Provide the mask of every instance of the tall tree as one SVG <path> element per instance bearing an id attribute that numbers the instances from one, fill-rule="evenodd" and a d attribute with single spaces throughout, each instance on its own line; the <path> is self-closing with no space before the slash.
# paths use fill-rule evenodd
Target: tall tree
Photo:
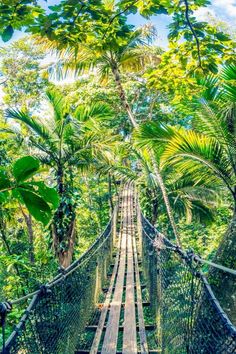
<path id="1" fill-rule="evenodd" d="M 75 210 L 76 202 L 74 198 L 74 169 L 86 170 L 87 168 L 95 163 L 94 156 L 102 155 L 104 147 L 104 154 L 106 144 L 109 140 L 109 134 L 102 144 L 96 119 L 110 117 L 112 114 L 108 106 L 96 103 L 89 106 L 78 106 L 76 110 L 72 112 L 68 102 L 61 94 L 54 90 L 47 92 L 48 103 L 51 108 L 51 115 L 45 117 L 43 122 L 40 118 L 32 117 L 28 112 L 8 109 L 5 116 L 12 118 L 21 122 L 30 129 L 30 143 L 35 149 L 35 153 L 40 159 L 45 164 L 52 167 L 54 171 L 58 193 L 60 197 L 60 204 L 55 214 L 52 226 L 52 231 L 55 251 L 60 263 L 63 267 L 67 267 L 71 263 L 73 255 L 76 232 L 76 215 Z"/>
<path id="2" fill-rule="evenodd" d="M 48 85 L 48 81 L 41 67 L 41 62 L 45 56 L 42 50 L 38 47 L 34 46 L 32 40 L 28 37 L 17 41 L 10 45 L 0 49 L 0 59 L 1 57 L 0 71 L 3 77 L 2 82 L 2 86 L 4 94 L 3 98 L 3 102 L 11 107 L 23 108 L 27 109 L 28 108 L 38 107 L 41 99 Z"/>
<path id="3" fill-rule="evenodd" d="M 144 125 L 141 129 L 141 135 L 144 145 L 150 145 L 155 148 L 162 146 L 165 150 L 163 154 L 163 158 L 166 164 L 170 164 L 183 173 L 191 172 L 194 177 L 196 183 L 200 180 L 205 180 L 209 184 L 221 187 L 232 200 L 232 219 L 216 253 L 215 262 L 230 268 L 236 269 L 235 251 L 236 253 L 236 155 L 235 151 L 236 141 L 236 92 L 235 88 L 236 72 L 236 67 L 233 65 L 228 65 L 222 69 L 219 79 L 211 77 L 204 81 L 206 87 L 204 100 L 197 104 L 195 116 L 192 123 L 195 129 L 193 130 L 176 127 L 166 126 L 155 123 L 151 123 Z M 227 312 L 235 324 L 236 322 L 235 302 L 236 294 L 235 280 L 229 273 L 211 269 L 210 275 L 211 280 L 218 297 L 221 301 L 224 308 Z"/>
<path id="4" fill-rule="evenodd" d="M 92 43 L 87 43 L 80 45 L 75 49 L 74 47 L 68 47 L 66 51 L 61 52 L 61 58 L 55 68 L 60 78 L 64 70 L 66 74 L 69 70 L 79 73 L 89 70 L 93 70 L 96 68 L 103 79 L 111 73 L 116 84 L 117 91 L 119 95 L 121 104 L 126 113 L 132 127 L 137 128 L 139 123 L 128 101 L 126 93 L 123 86 L 122 80 L 121 71 L 139 72 L 144 69 L 144 65 L 157 65 L 160 61 L 160 50 L 151 47 L 147 44 L 152 40 L 155 33 L 152 26 L 145 26 L 132 32 L 126 24 L 126 17 L 119 23 L 112 24 L 114 32 L 111 36 L 107 37 L 107 30 L 105 29 L 102 47 L 99 42 L 92 39 Z M 153 152 L 151 151 L 153 168 L 157 181 L 160 186 L 168 215 L 176 241 L 180 246 L 180 242 L 174 218 L 168 198 L 168 194 L 166 188 Z M 48 43 L 48 48 L 57 48 L 57 44 Z"/>

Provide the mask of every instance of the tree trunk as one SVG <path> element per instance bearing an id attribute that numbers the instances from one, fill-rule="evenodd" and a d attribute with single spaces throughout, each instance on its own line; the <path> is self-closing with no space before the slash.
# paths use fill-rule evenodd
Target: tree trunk
<path id="1" fill-rule="evenodd" d="M 138 125 L 135 118 L 133 114 L 130 106 L 127 100 L 126 95 L 121 82 L 120 73 L 116 63 L 113 63 L 112 67 L 112 71 L 116 84 L 117 88 L 120 98 L 121 103 L 123 107 L 126 111 L 133 127 L 135 128 L 139 126 Z"/>
<path id="2" fill-rule="evenodd" d="M 61 248 L 61 243 L 58 238 L 57 234 L 55 230 L 55 226 L 53 225 L 52 233 L 53 235 L 53 246 L 60 265 L 61 267 L 66 268 L 71 264 L 73 258 L 74 248 L 76 236 L 76 218 L 74 218 L 70 225 L 67 236 L 66 238 L 65 236 L 66 248 Z"/>
<path id="3" fill-rule="evenodd" d="M 108 175 L 108 191 L 109 197 L 110 211 L 110 215 L 112 215 L 113 214 L 114 206 L 112 194 L 112 182 L 110 172 Z"/>
<path id="4" fill-rule="evenodd" d="M 30 214 L 28 215 L 24 212 L 22 208 L 21 207 L 22 214 L 24 218 L 27 227 L 27 231 L 29 240 L 29 259 L 32 264 L 36 263 L 35 262 L 34 247 L 34 234 L 32 222 L 32 218 Z"/>
<path id="5" fill-rule="evenodd" d="M 60 203 L 58 208 L 54 216 L 54 220 L 52 226 L 53 248 L 59 263 L 61 267 L 66 268 L 71 264 L 73 256 L 74 250 L 74 246 L 76 235 L 76 218 L 74 210 L 74 207 L 71 203 L 67 204 L 63 197 L 65 197 L 66 191 L 65 186 L 63 166 L 59 163 L 57 170 L 57 187 L 58 193 L 60 197 Z M 65 220 L 65 216 L 67 219 L 70 214 L 71 220 L 69 221 Z"/>
<path id="6" fill-rule="evenodd" d="M 10 256 L 12 255 L 11 249 L 6 236 L 5 231 L 1 222 L 0 231 L 1 237 L 7 251 Z"/>
<path id="7" fill-rule="evenodd" d="M 74 250 L 75 241 L 76 237 L 76 219 L 74 219 L 71 223 L 69 231 L 67 249 L 65 250 L 60 250 L 59 257 L 59 262 L 62 267 L 65 268 L 69 267 L 69 266 L 72 262 Z"/>
<path id="8" fill-rule="evenodd" d="M 209 273 L 209 281 L 220 303 L 224 310 L 227 314 L 235 326 L 236 324 L 236 282 L 235 275 L 217 269 L 212 267 Z M 227 230 L 222 240 L 215 257 L 214 262 L 216 263 L 232 269 L 236 269 L 236 211 L 235 211 L 231 221 Z"/>
<path id="9" fill-rule="evenodd" d="M 152 214 L 151 223 L 154 227 L 156 222 L 157 221 L 158 211 L 158 200 L 156 196 L 154 196 L 152 203 Z"/>
<path id="10" fill-rule="evenodd" d="M 156 178 L 161 190 L 169 219 L 176 241 L 177 245 L 181 247 L 180 239 L 178 235 L 177 228 L 174 218 L 172 210 L 170 205 L 168 196 L 163 179 L 159 170 L 159 168 L 155 160 L 155 157 L 153 152 L 151 152 L 151 159 L 153 166 L 154 171 Z M 131 123 L 134 128 L 138 128 L 138 124 L 127 100 L 126 95 L 124 89 L 122 85 L 120 74 L 117 64 L 113 62 L 111 66 L 111 69 L 116 83 L 120 98 L 122 106 L 126 111 Z"/>
<path id="11" fill-rule="evenodd" d="M 58 165 L 57 174 L 57 187 L 59 195 L 62 196 L 64 191 L 64 177 L 63 168 L 61 164 Z"/>
<path id="12" fill-rule="evenodd" d="M 98 175 L 98 184 L 97 182 L 98 190 L 98 211 L 99 219 L 98 217 L 99 221 L 99 231 L 101 234 L 103 227 L 103 211 L 102 213 L 103 207 L 103 201 L 101 196 L 100 185 L 100 175 Z"/>
<path id="13" fill-rule="evenodd" d="M 179 237 L 176 224 L 174 218 L 172 208 L 171 208 L 168 196 L 163 179 L 160 172 L 154 156 L 153 152 L 151 152 L 151 158 L 155 175 L 156 178 L 162 193 L 163 198 L 164 202 L 172 229 L 178 246 L 181 246 L 180 238 Z"/>
<path id="14" fill-rule="evenodd" d="M 115 193 L 117 198 L 119 194 L 118 191 L 117 184 L 114 176 L 112 176 L 112 180 L 115 188 Z"/>

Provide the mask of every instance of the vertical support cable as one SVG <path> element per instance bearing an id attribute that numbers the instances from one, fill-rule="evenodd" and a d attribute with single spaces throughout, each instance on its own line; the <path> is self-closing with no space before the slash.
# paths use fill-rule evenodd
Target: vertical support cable
<path id="1" fill-rule="evenodd" d="M 114 207 L 112 219 L 112 236 L 113 248 L 116 244 L 117 238 L 117 217 L 118 209 L 118 205 L 117 203 L 115 207 Z"/>
<path id="2" fill-rule="evenodd" d="M 143 250 L 142 231 L 142 227 L 141 212 L 139 203 L 137 199 L 138 199 L 136 194 L 137 216 L 137 228 L 138 244 L 138 251 L 142 260 L 143 256 Z"/>
<path id="3" fill-rule="evenodd" d="M 157 291 L 157 265 L 156 254 L 155 250 L 152 245 L 153 244 L 149 244 L 149 252 L 148 250 L 149 258 L 149 265 L 150 285 L 150 298 L 151 308 L 155 314 L 155 318 L 157 314 L 157 295 L 156 297 Z"/>
<path id="4" fill-rule="evenodd" d="M 12 307 L 12 305 L 8 302 L 4 302 L 0 303 L 0 325 L 2 329 L 2 354 L 5 354 L 6 352 L 6 345 L 5 330 L 7 314 L 11 311 Z"/>
<path id="5" fill-rule="evenodd" d="M 162 273 L 161 254 L 161 250 L 159 247 L 157 250 L 157 255 L 156 260 L 157 260 L 156 264 L 157 272 L 157 313 L 156 317 L 157 329 L 157 334 L 158 348 L 162 353 Z"/>

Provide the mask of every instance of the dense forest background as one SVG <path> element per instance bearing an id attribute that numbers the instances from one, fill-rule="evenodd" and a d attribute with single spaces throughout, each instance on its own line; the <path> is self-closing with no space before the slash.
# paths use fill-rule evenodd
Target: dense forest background
<path id="1" fill-rule="evenodd" d="M 2 1 L 0 5 L 0 28 L 2 40 L 7 44 L 0 48 L 0 65 L 2 97 L 0 119 L 0 298 L 14 299 L 34 290 L 57 274 L 58 267 L 67 267 L 84 252 L 104 228 L 112 213 L 122 180 L 133 180 L 138 188 L 142 210 L 153 225 L 184 249 L 190 249 L 205 258 L 234 269 L 236 268 L 236 152 L 236 94 L 235 31 L 227 24 L 210 15 L 207 21 L 199 21 L 195 16 L 195 11 L 210 4 L 206 0 L 158 1 L 107 0 L 81 1 L 62 0 L 45 12 L 37 1 Z M 168 50 L 156 45 L 158 29 L 148 21 L 143 27 L 135 27 L 127 21 L 130 14 L 139 14 L 148 20 L 152 16 L 167 14 L 173 19 L 169 27 Z M 214 273 L 213 287 L 227 313 L 235 322 L 235 282 Z M 26 31 L 25 36 L 7 45 L 16 30 Z M 15 309 L 10 315 L 13 322 L 20 315 Z"/>

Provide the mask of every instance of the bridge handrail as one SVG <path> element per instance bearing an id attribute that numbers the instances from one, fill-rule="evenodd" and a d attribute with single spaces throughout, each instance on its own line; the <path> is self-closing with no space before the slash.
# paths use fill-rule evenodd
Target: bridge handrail
<path id="1" fill-rule="evenodd" d="M 221 265 L 204 259 L 199 256 L 192 251 L 191 252 L 185 251 L 171 242 L 171 241 L 160 232 L 150 223 L 148 219 L 147 220 L 141 212 L 141 214 L 142 218 L 154 232 L 157 236 L 162 238 L 165 242 L 165 247 L 175 250 L 181 253 L 182 252 L 184 257 L 186 257 L 186 255 L 190 256 L 191 254 L 192 259 L 197 263 L 199 262 L 203 264 L 206 264 L 223 271 L 229 273 L 233 275 L 236 275 L 236 270 Z M 145 230 L 143 231 L 147 234 Z"/>
<path id="2" fill-rule="evenodd" d="M 181 249 L 177 246 L 173 244 L 170 240 L 155 228 L 145 217 L 140 210 L 141 213 L 142 227 L 145 234 L 149 239 L 152 243 L 155 248 L 156 248 L 155 242 L 156 236 L 161 237 L 165 244 L 169 250 L 178 253 L 180 256 L 182 261 L 188 266 L 190 271 L 196 276 L 200 278 L 203 284 L 204 288 L 207 293 L 211 303 L 214 307 L 216 311 L 219 315 L 232 336 L 236 337 L 236 328 L 231 321 L 228 316 L 223 309 L 216 297 L 205 275 L 196 267 L 190 267 L 191 262 L 195 262 L 195 265 L 198 266 L 201 259 L 200 257 L 196 255 L 192 252 L 188 252 Z M 143 223 L 146 223 L 153 233 L 155 237 L 151 237 L 143 227 Z M 215 263 L 210 262 L 206 262 L 211 265 Z M 218 268 L 224 271 L 226 269 Z M 224 268 L 228 269 L 225 266 Z"/>
<path id="3" fill-rule="evenodd" d="M 65 278 L 76 270 L 94 255 L 97 251 L 105 242 L 109 238 L 112 233 L 112 227 L 113 221 L 117 212 L 118 205 L 116 205 L 113 211 L 113 213 L 103 232 L 99 235 L 89 248 L 76 260 L 68 267 L 65 269 L 60 269 L 60 274 L 56 275 L 52 280 L 43 285 L 37 290 L 18 299 L 8 302 L 12 305 L 19 304 L 20 302 L 24 302 L 28 299 L 32 298 L 24 313 L 13 331 L 4 344 L 4 349 L 1 353 L 3 354 L 8 347 L 10 347 L 11 343 L 18 334 L 28 317 L 30 312 L 32 311 L 34 307 L 38 302 L 41 294 L 51 290 L 49 289 L 53 287 L 53 286 L 65 280 Z"/>
<path id="4" fill-rule="evenodd" d="M 90 257 L 90 255 L 99 243 L 103 237 L 105 238 L 110 234 L 109 231 L 111 231 L 111 228 L 113 216 L 112 216 L 109 221 L 105 228 L 105 229 L 86 251 L 76 260 L 68 267 L 64 269 L 63 267 L 59 269 L 60 273 L 57 275 L 50 281 L 45 284 L 45 286 L 50 288 L 51 286 L 60 280 L 62 280 L 65 278 L 66 274 L 73 272 L 72 271 L 77 269 L 79 265 L 83 263 L 86 259 Z M 12 305 L 18 304 L 21 302 L 25 301 L 30 298 L 31 298 L 35 295 L 36 295 L 40 292 L 40 288 L 38 290 L 14 300 L 8 302 Z"/>

